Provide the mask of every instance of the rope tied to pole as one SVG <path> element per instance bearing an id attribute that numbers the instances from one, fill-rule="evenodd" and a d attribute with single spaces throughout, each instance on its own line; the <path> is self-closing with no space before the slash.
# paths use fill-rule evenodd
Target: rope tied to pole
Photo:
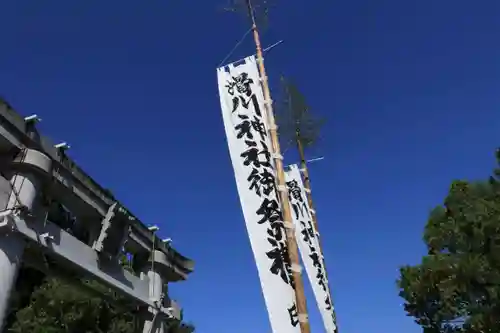
<path id="1" fill-rule="evenodd" d="M 230 56 L 231 57 L 236 50 L 243 42 L 246 38 L 250 32 L 252 32 L 254 28 L 252 27 L 248 29 L 242 37 L 235 45 L 233 48 L 220 63 L 217 67 L 221 67 L 227 60 Z"/>

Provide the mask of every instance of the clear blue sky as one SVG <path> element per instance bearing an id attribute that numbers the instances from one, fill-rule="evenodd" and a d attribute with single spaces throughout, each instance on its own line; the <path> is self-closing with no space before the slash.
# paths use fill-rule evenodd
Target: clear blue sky
<path id="1" fill-rule="evenodd" d="M 326 159 L 311 166 L 313 189 L 341 333 L 415 333 L 420 331 L 402 310 L 395 285 L 399 265 L 417 262 L 424 251 L 420 236 L 430 208 L 441 202 L 452 179 L 486 177 L 494 165 L 493 150 L 500 142 L 500 45 L 500 2 L 496 0 L 352 1 L 288 0 L 273 12 L 271 26 L 262 38 L 266 46 L 282 38 L 286 42 L 271 52 L 267 60 L 270 78 L 275 86 L 281 72 L 294 78 L 316 111 L 328 117 L 322 145 L 310 156 L 325 155 Z M 183 1 L 79 0 L 17 0 L 0 4 L 0 91 L 21 114 L 41 114 L 43 133 L 72 144 L 71 155 L 103 185 L 110 188 L 146 223 L 160 224 L 162 236 L 173 237 L 175 247 L 198 262 L 190 281 L 171 286 L 171 293 L 185 306 L 186 316 L 196 324 L 200 333 L 266 333 L 270 330 L 237 195 L 220 114 L 215 68 L 248 27 L 242 19 L 218 11 L 224 0 Z M 312 298 L 309 305 L 314 333 L 323 331 Z M 250 39 L 232 56 L 233 61 L 254 51 Z"/>

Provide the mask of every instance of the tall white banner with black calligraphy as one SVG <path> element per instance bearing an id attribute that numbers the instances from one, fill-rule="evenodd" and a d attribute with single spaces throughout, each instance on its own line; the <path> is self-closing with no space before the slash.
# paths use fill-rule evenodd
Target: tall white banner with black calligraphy
<path id="1" fill-rule="evenodd" d="M 306 272 L 311 284 L 324 324 L 327 333 L 334 333 L 336 329 L 335 317 L 326 275 L 326 269 L 323 264 L 323 256 L 319 244 L 319 236 L 312 222 L 312 217 L 305 190 L 298 165 L 291 165 L 289 170 L 285 173 L 294 226 L 295 224 L 296 237 L 301 257 L 305 267 Z"/>
<path id="2" fill-rule="evenodd" d="M 273 333 L 300 333 L 300 328 L 293 286 L 290 261 L 287 251 L 286 236 L 278 197 L 275 184 L 275 168 L 272 156 L 272 149 L 263 95 L 255 57 L 246 57 L 242 65 L 222 67 L 217 69 L 220 100 L 225 130 L 243 213 L 257 267 L 263 293 Z"/>

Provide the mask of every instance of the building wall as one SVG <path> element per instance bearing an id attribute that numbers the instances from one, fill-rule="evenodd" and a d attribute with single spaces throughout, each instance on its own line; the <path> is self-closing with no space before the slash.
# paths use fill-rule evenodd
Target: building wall
<path id="1" fill-rule="evenodd" d="M 4 177 L 0 176 L 0 210 L 4 210 L 6 208 L 11 191 L 11 187 L 10 182 L 6 179 Z"/>

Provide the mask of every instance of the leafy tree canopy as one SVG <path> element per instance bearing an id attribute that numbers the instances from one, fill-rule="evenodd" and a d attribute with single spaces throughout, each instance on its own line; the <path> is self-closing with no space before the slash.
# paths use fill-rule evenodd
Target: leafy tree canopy
<path id="1" fill-rule="evenodd" d="M 252 9 L 255 20 L 257 25 L 261 26 L 261 28 L 268 26 L 269 13 L 270 9 L 276 6 L 276 0 L 250 0 L 250 5 Z M 250 18 L 250 14 L 248 10 L 249 0 L 228 0 L 227 5 L 224 9 L 229 12 L 233 12 L 243 14 Z"/>
<path id="2" fill-rule="evenodd" d="M 142 332 L 142 328 L 139 323 L 136 309 L 130 306 L 123 297 L 106 287 L 94 281 L 84 281 L 72 283 L 58 278 L 45 276 L 41 272 L 38 276 L 34 276 L 33 271 L 30 270 L 21 275 L 12 304 L 15 318 L 8 328 L 8 332 L 17 333 L 118 333 L 133 333 Z M 171 322 L 168 333 L 193 333 L 195 326 L 179 321 Z M 126 270 L 131 270 L 130 264 L 126 256 L 121 256 L 120 261 Z M 87 288 L 81 288 L 83 284 Z"/>
<path id="3" fill-rule="evenodd" d="M 431 213 L 424 232 L 424 239 L 428 252 L 419 265 L 401 267 L 398 283 L 400 295 L 405 301 L 404 308 L 408 315 L 414 317 L 417 323 L 423 327 L 425 333 L 455 333 L 464 332 L 471 333 L 500 332 L 500 183 L 499 178 L 500 172 L 497 168 L 488 181 L 478 182 L 454 181 L 443 204 L 435 208 Z M 500 165 L 500 154 L 497 150 L 497 160 Z"/>
<path id="4" fill-rule="evenodd" d="M 103 298 L 96 295 L 92 295 L 74 286 L 56 278 L 48 278 L 43 284 L 32 293 L 29 305 L 19 310 L 16 314 L 16 320 L 9 332 L 56 333 L 68 332 L 75 333 L 97 333 L 101 332 L 118 333 L 134 333 L 134 317 L 131 311 L 119 311 L 106 302 Z"/>
<path id="5" fill-rule="evenodd" d="M 292 80 L 281 76 L 281 82 L 282 92 L 278 102 L 276 118 L 279 128 L 280 137 L 281 143 L 285 150 L 296 145 L 298 139 L 304 149 L 313 146 L 319 141 L 321 129 L 325 122 L 325 119 L 317 117 L 311 110 L 304 95 L 300 91 L 296 84 Z"/>

